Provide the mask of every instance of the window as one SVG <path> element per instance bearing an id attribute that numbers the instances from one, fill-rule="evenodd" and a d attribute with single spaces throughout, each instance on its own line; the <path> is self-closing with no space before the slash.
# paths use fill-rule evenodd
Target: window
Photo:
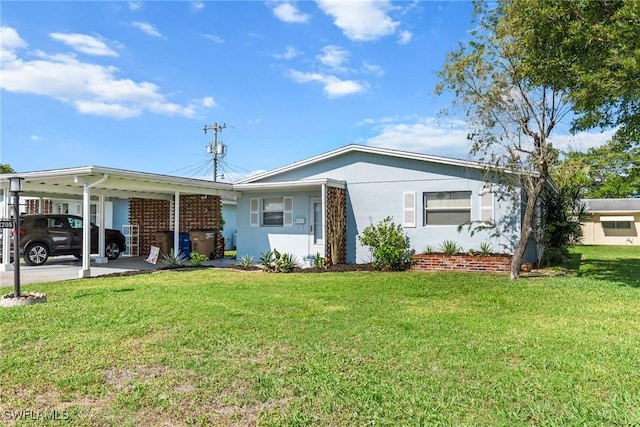
<path id="1" fill-rule="evenodd" d="M 466 223 L 471 220 L 471 191 L 459 191 L 457 192 L 436 192 L 424 193 L 424 225 L 458 225 Z"/>
<path id="2" fill-rule="evenodd" d="M 264 198 L 262 202 L 262 226 L 282 226 L 284 218 L 284 204 L 282 198 Z"/>
<path id="3" fill-rule="evenodd" d="M 631 222 L 629 221 L 603 221 L 601 226 L 605 229 L 631 229 Z"/>
<path id="4" fill-rule="evenodd" d="M 262 198 L 264 199 L 254 198 L 250 198 L 250 226 L 254 227 L 261 226 L 293 226 L 293 197 L 280 197 L 278 198 Z"/>

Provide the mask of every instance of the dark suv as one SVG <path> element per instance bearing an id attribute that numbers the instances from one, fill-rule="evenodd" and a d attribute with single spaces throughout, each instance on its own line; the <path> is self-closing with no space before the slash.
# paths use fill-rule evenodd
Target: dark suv
<path id="1" fill-rule="evenodd" d="M 40 265 L 45 263 L 49 256 L 72 255 L 82 258 L 83 220 L 80 216 L 60 214 L 27 214 L 20 217 L 20 252 L 26 264 L 31 265 Z M 119 230 L 105 229 L 105 255 L 110 261 L 118 258 L 121 252 L 125 250 L 125 237 Z M 98 227 L 91 222 L 91 253 L 98 253 Z"/>

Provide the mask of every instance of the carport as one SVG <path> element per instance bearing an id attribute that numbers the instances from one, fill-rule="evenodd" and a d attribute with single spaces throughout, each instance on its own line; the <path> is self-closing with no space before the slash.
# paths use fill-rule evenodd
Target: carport
<path id="1" fill-rule="evenodd" d="M 98 246 L 99 252 L 95 262 L 100 264 L 109 262 L 104 253 L 105 247 L 104 207 L 106 198 L 111 197 L 168 200 L 172 206 L 173 230 L 179 230 L 180 218 L 180 195 L 216 196 L 232 198 L 238 197 L 239 193 L 233 191 L 231 184 L 195 179 L 93 166 L 73 168 L 8 174 L 0 174 L 0 188 L 4 195 L 0 213 L 0 217 L 8 219 L 11 215 L 10 206 L 9 177 L 24 177 L 22 197 L 50 198 L 55 197 L 62 197 L 82 200 L 83 210 L 83 248 L 82 267 L 79 271 L 79 277 L 90 277 L 90 203 L 92 199 L 98 201 L 98 225 L 100 229 Z M 2 261 L 0 271 L 8 271 L 13 269 L 10 259 L 9 229 L 3 229 Z M 174 234 L 174 247 L 178 247 L 179 232 Z"/>

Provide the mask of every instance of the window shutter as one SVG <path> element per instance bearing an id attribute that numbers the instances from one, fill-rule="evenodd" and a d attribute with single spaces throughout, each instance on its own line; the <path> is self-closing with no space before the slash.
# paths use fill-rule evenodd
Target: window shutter
<path id="1" fill-rule="evenodd" d="M 416 204 L 416 192 L 403 192 L 403 227 L 416 227 L 416 211 L 417 213 Z"/>
<path id="2" fill-rule="evenodd" d="M 258 227 L 259 225 L 259 198 L 251 198 L 250 201 L 250 227 Z"/>
<path id="3" fill-rule="evenodd" d="M 283 197 L 283 226 L 287 227 L 288 226 L 293 226 L 293 197 Z"/>
<path id="4" fill-rule="evenodd" d="M 481 192 L 479 197 L 480 199 L 480 221 L 489 223 L 494 221 L 494 193 L 490 191 L 486 190 Z"/>

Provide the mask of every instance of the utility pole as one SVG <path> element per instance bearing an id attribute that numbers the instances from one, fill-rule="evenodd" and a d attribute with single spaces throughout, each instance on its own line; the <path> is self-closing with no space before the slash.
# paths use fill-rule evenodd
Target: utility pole
<path id="1" fill-rule="evenodd" d="M 224 144 L 218 144 L 218 133 L 227 127 L 225 123 L 219 124 L 216 122 L 213 126 L 207 125 L 204 126 L 205 135 L 209 129 L 214 131 L 214 136 L 213 143 L 208 144 L 208 153 L 213 155 L 213 181 L 217 183 L 217 170 L 218 156 L 224 154 Z"/>

